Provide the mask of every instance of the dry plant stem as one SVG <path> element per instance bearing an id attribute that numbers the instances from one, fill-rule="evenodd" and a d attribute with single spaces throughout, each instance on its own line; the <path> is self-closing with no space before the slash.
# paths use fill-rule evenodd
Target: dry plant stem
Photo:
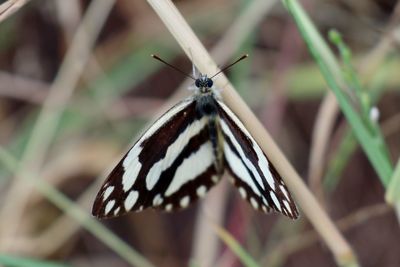
<path id="1" fill-rule="evenodd" d="M 244 40 L 248 33 L 258 24 L 261 19 L 270 9 L 275 1 L 268 2 L 266 1 L 255 1 L 232 25 L 213 49 L 212 52 L 218 58 L 218 62 L 223 63 L 227 62 L 233 55 L 233 54 Z M 21 238 L 24 240 L 29 240 L 29 242 L 21 242 L 22 247 L 17 244 L 14 246 L 19 251 L 23 250 L 27 252 L 32 251 L 32 248 L 36 248 L 34 256 L 42 257 L 53 253 L 76 233 L 80 229 L 80 225 L 74 220 L 72 220 L 68 215 L 64 215 L 56 221 L 44 232 L 38 237 L 31 239 Z M 222 212 L 213 212 L 207 211 L 207 216 L 204 216 L 203 209 L 207 209 L 212 206 L 223 201 L 224 190 L 218 189 L 222 190 L 222 194 L 217 194 L 208 201 L 206 200 L 198 216 L 202 221 L 197 221 L 198 229 L 197 234 L 201 233 L 202 237 L 206 237 L 210 230 L 203 223 L 209 224 L 210 217 L 214 223 L 220 224 L 222 219 L 216 217 L 211 214 L 222 215 Z M 97 184 L 88 188 L 80 197 L 78 201 L 79 205 L 85 207 L 89 207 L 93 195 L 99 186 Z M 159 114 L 184 97 L 183 92 L 187 93 L 188 82 L 193 81 L 184 82 L 181 88 L 180 93 L 171 100 L 164 106 L 168 106 L 157 112 Z M 209 253 L 205 253 L 201 250 L 207 247 L 215 246 L 217 240 L 213 242 L 208 238 L 204 238 L 209 241 L 205 247 L 199 238 L 199 242 L 193 245 L 199 249 L 194 249 L 193 255 L 207 255 L 211 258 Z M 48 241 L 56 235 L 57 237 L 57 243 Z M 44 171 L 47 172 L 48 168 L 47 163 Z M 216 237 L 212 232 L 211 236 L 216 239 Z M 230 47 L 225 50 L 224 47 Z M 110 116 L 115 113 L 109 113 Z M 222 197 L 222 200 L 216 199 Z M 98 64 L 95 60 L 94 64 Z M 134 102 L 137 102 L 135 98 Z M 197 259 L 200 257 L 194 257 Z"/>
<path id="2" fill-rule="evenodd" d="M 47 95 L 49 88 L 49 84 L 41 81 L 20 76 L 11 74 L 6 72 L 0 72 L 0 97 L 7 97 L 24 101 L 30 102 L 36 104 L 42 104 Z"/>
<path id="3" fill-rule="evenodd" d="M 261 124 L 249 108 L 234 89 L 225 76 L 222 74 L 216 77 L 215 82 L 216 86 L 222 89 L 222 96 L 225 102 L 238 116 L 246 125 L 249 130 L 253 135 L 278 171 L 284 178 L 290 190 L 305 214 L 321 236 L 340 264 L 355 263 L 355 256 L 351 248 L 313 196 L 299 176 Z M 153 8 L 189 57 L 191 57 L 194 63 L 202 73 L 209 74 L 216 73 L 217 67 L 204 47 L 171 1 L 167 0 L 147 0 Z"/>
<path id="4" fill-rule="evenodd" d="M 198 211 L 195 228 L 193 249 L 191 254 L 196 263 L 203 267 L 214 266 L 218 253 L 218 245 L 219 241 L 218 237 L 214 234 L 214 230 L 210 221 L 218 225 L 223 225 L 223 211 L 226 204 L 227 192 L 227 184 L 223 179 L 221 187 L 215 192 L 211 192 L 201 204 L 202 208 Z M 226 64 L 232 58 L 234 54 L 247 37 L 261 21 L 277 1 L 253 1 L 232 24 L 224 34 L 217 44 L 212 49 L 211 53 L 219 64 Z"/>
<path id="5" fill-rule="evenodd" d="M 215 61 L 220 65 L 226 64 L 233 56 L 248 35 L 254 29 L 255 25 L 259 24 L 266 13 L 270 11 L 274 4 L 277 3 L 277 0 L 273 0 L 269 1 L 254 1 L 247 9 L 229 28 L 223 35 L 223 36 L 216 45 L 212 48 L 210 53 Z M 168 100 L 162 108 L 155 113 L 149 114 L 150 116 L 155 117 L 163 113 L 183 98 L 189 94 L 187 88 L 194 82 L 188 78 L 181 84 L 175 94 L 171 97 Z M 191 59 L 190 52 L 187 57 Z"/>
<path id="6" fill-rule="evenodd" d="M 0 5 L 0 23 L 4 20 L 6 19 L 17 11 L 30 1 L 31 0 L 10 0 L 5 2 Z"/>
<path id="7" fill-rule="evenodd" d="M 191 257 L 197 265 L 204 267 L 215 266 L 215 261 L 219 253 L 218 246 L 218 239 L 212 230 L 212 224 L 221 225 L 223 220 L 223 215 L 227 200 L 228 184 L 227 179 L 223 179 L 213 190 L 211 190 L 203 201 L 202 200 L 201 207 L 198 212 L 196 221 L 194 237 L 193 238 L 194 242 Z"/>
<path id="8" fill-rule="evenodd" d="M 73 40 L 71 47 L 68 51 L 57 75 L 52 85 L 49 90 L 49 94 L 40 113 L 29 140 L 20 165 L 20 172 L 15 175 L 19 178 L 23 172 L 27 172 L 34 175 L 38 173 L 44 161 L 48 149 L 53 139 L 56 132 L 59 120 L 73 92 L 79 78 L 83 70 L 92 48 L 101 28 L 105 21 L 114 3 L 114 0 L 101 0 L 91 2 Z M 9 190 L 4 199 L 5 203 L 13 203 L 4 206 L 0 212 L 0 217 L 5 219 L 0 222 L 0 228 L 1 236 L 13 236 L 18 228 L 18 224 L 28 201 L 32 187 L 27 185 L 23 179 L 17 179 L 16 179 Z M 0 248 L 5 249 L 8 245 L 1 241 Z"/>
<path id="9" fill-rule="evenodd" d="M 328 147 L 330 137 L 334 127 L 334 123 L 339 111 L 335 96 L 332 91 L 328 91 L 320 106 L 313 130 L 312 137 L 312 141 L 309 164 L 309 173 L 308 180 L 311 190 L 313 191 L 320 203 L 325 203 L 324 192 L 321 181 L 325 164 L 325 157 Z"/>
<path id="10" fill-rule="evenodd" d="M 58 21 L 62 28 L 65 38 L 69 43 L 72 39 L 74 35 L 76 29 L 79 25 L 79 22 L 81 18 L 81 14 L 82 10 L 81 9 L 79 0 L 71 0 L 67 1 L 63 0 L 55 0 L 54 3 Z"/>

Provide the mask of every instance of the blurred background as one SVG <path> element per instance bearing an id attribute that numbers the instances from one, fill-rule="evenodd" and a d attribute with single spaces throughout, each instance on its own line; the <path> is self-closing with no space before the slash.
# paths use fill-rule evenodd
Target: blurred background
<path id="1" fill-rule="evenodd" d="M 42 266 L 50 262 L 57 266 L 135 266 L 135 260 L 144 257 L 156 266 L 242 266 L 236 255 L 218 238 L 211 225 L 219 224 L 233 236 L 260 266 L 337 266 L 332 255 L 304 216 L 294 222 L 277 214 L 265 215 L 252 209 L 228 182 L 221 182 L 201 201 L 178 213 L 166 214 L 150 210 L 100 222 L 90 217 L 91 205 L 106 175 L 149 123 L 162 112 L 189 94 L 185 77 L 150 57 L 153 52 L 180 69 L 191 73 L 191 63 L 154 11 L 146 1 L 99 1 L 77 0 L 31 0 L 11 15 L 0 20 L 0 254 L 10 260 L 7 266 Z M 331 108 L 319 109 L 328 91 L 325 82 L 290 16 L 279 1 L 186 0 L 174 2 L 218 64 L 223 65 L 245 53 L 250 57 L 227 72 L 229 79 L 271 134 L 353 248 L 362 266 L 400 266 L 400 236 L 399 223 L 393 211 L 384 201 L 385 190 L 364 153 L 360 148 L 345 119 L 332 103 Z M 392 164 L 398 160 L 400 148 L 400 80 L 399 42 L 393 37 L 400 23 L 400 3 L 388 0 L 314 1 L 309 0 L 301 2 L 324 37 L 332 27 L 338 30 L 353 53 L 352 62 L 363 85 L 373 91 L 373 99 L 379 111 L 379 123 L 390 153 Z M 82 33 L 79 28 L 84 17 L 90 22 Z M 316 130 L 315 123 L 318 116 L 322 122 Z"/>

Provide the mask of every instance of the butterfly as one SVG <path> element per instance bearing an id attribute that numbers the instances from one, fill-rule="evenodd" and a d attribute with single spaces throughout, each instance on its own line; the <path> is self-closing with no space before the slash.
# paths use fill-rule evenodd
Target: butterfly
<path id="1" fill-rule="evenodd" d="M 272 164 L 242 122 L 222 101 L 211 79 L 221 71 L 210 78 L 206 75 L 201 74 L 196 77 L 191 76 L 195 81 L 194 85 L 195 91 L 193 95 L 175 105 L 164 114 L 150 126 L 111 172 L 98 193 L 93 206 L 92 214 L 99 218 L 109 218 L 122 215 L 132 211 L 140 211 L 150 207 L 156 209 L 169 212 L 185 208 L 208 192 L 221 179 L 226 169 L 231 176 L 231 180 L 238 190 L 241 196 L 249 202 L 254 209 L 266 212 L 277 211 L 295 220 L 299 215 L 297 208 L 284 182 Z M 154 55 L 153 57 L 181 72 L 183 72 Z M 222 70 L 224 70 L 246 57 L 246 54 Z"/>

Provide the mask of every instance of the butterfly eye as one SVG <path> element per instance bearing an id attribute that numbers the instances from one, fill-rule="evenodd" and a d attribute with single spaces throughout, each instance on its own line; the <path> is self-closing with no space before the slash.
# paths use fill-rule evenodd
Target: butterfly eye
<path id="1" fill-rule="evenodd" d="M 207 80 L 207 87 L 211 88 L 213 86 L 213 82 L 210 78 L 208 79 Z"/>
<path id="2" fill-rule="evenodd" d="M 196 87 L 200 88 L 200 80 L 198 79 L 196 79 L 195 84 Z"/>

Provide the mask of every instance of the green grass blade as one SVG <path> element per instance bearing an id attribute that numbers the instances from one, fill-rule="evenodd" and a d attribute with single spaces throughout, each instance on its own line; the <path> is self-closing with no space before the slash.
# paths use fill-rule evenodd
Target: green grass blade
<path id="1" fill-rule="evenodd" d="M 328 164 L 325 176 L 323 180 L 324 182 L 324 187 L 329 191 L 333 191 L 340 179 L 342 171 L 347 165 L 351 156 L 353 155 L 355 150 L 358 146 L 358 142 L 351 129 L 346 129 L 346 130 L 340 143 L 336 148 L 332 158 Z M 365 78 L 363 79 L 368 79 L 367 91 L 369 94 L 369 98 L 374 106 L 379 100 L 387 87 L 391 87 L 386 82 L 396 75 L 393 68 L 393 66 L 399 61 L 391 56 L 390 59 L 386 60 L 374 73 L 372 77 Z"/>
<path id="2" fill-rule="evenodd" d="M 244 266 L 249 267 L 258 267 L 260 266 L 244 248 L 237 242 L 231 234 L 224 229 L 218 226 L 215 226 L 214 228 L 216 232 L 219 237 L 232 251 L 240 260 Z"/>
<path id="3" fill-rule="evenodd" d="M 45 261 L 33 259 L 14 256 L 2 254 L 0 254 L 0 266 L 9 267 L 71 267 L 71 265 L 64 264 L 62 263 L 58 263 L 49 261 Z"/>
<path id="4" fill-rule="evenodd" d="M 400 159 L 399 159 L 396 166 L 393 176 L 390 181 L 389 185 L 387 189 L 385 197 L 386 201 L 394 207 L 397 218 L 400 223 Z"/>
<path id="5" fill-rule="evenodd" d="M 385 198 L 388 203 L 392 205 L 400 205 L 400 159 L 399 159 L 396 166 L 393 176 L 391 179 L 386 192 Z"/>
<path id="6" fill-rule="evenodd" d="M 293 17 L 311 53 L 318 64 L 323 75 L 328 85 L 334 93 L 340 106 L 342 111 L 347 119 L 363 149 L 382 182 L 386 187 L 393 172 L 392 166 L 387 156 L 386 149 L 381 134 L 372 135 L 375 131 L 371 132 L 366 125 L 364 121 L 354 108 L 349 98 L 342 89 L 349 87 L 346 82 L 335 58 L 325 42 L 301 6 L 294 0 L 284 0 L 285 5 Z"/>
<path id="7" fill-rule="evenodd" d="M 342 172 L 349 162 L 350 157 L 354 154 L 355 150 L 358 146 L 357 141 L 351 129 L 346 129 L 346 130 L 340 143 L 336 148 L 334 155 L 330 161 L 329 161 L 323 181 L 324 188 L 330 192 L 334 190 L 339 182 Z"/>

